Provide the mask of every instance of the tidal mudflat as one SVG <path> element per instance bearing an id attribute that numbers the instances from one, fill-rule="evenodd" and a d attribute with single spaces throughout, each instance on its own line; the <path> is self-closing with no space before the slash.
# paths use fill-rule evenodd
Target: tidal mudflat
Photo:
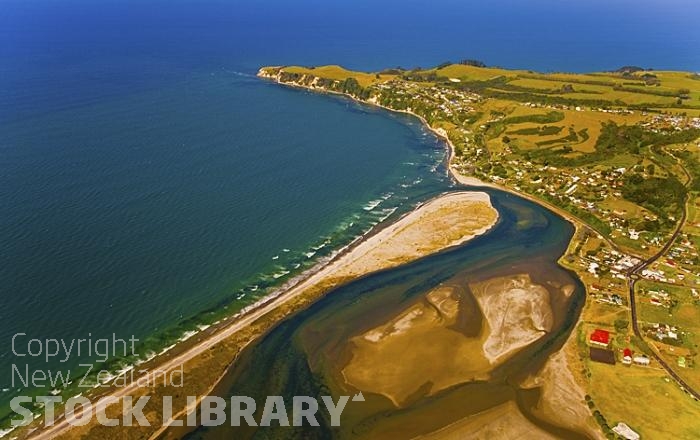
<path id="1" fill-rule="evenodd" d="M 309 308 L 285 321 L 244 352 L 216 391 L 224 397 L 232 395 L 344 395 L 362 392 L 367 401 L 348 403 L 341 427 L 334 428 L 320 417 L 321 429 L 308 427 L 286 428 L 201 427 L 190 434 L 195 438 L 274 438 L 302 435 L 308 438 L 385 438 L 389 435 L 404 438 L 434 434 L 448 427 L 459 434 L 461 424 L 468 426 L 477 418 L 493 416 L 494 411 L 520 421 L 533 432 L 567 438 L 586 438 L 585 433 L 558 425 L 557 421 L 535 412 L 543 394 L 543 384 L 533 379 L 567 338 L 579 314 L 584 298 L 584 288 L 574 275 L 557 264 L 573 233 L 573 227 L 559 216 L 531 202 L 490 188 L 487 192 L 499 213 L 499 222 L 487 233 L 457 247 L 414 262 L 367 276 L 333 290 Z"/>

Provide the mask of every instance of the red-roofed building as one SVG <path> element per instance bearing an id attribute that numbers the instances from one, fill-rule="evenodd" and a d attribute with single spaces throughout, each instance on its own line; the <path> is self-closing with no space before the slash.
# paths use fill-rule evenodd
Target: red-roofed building
<path id="1" fill-rule="evenodd" d="M 622 363 L 626 365 L 630 365 L 632 362 L 632 357 L 633 353 L 629 348 L 625 348 L 623 351 L 623 356 Z"/>
<path id="2" fill-rule="evenodd" d="M 595 329 L 593 333 L 591 334 L 590 339 L 590 343 L 596 345 L 607 347 L 609 344 L 610 336 L 610 332 L 600 329 Z"/>

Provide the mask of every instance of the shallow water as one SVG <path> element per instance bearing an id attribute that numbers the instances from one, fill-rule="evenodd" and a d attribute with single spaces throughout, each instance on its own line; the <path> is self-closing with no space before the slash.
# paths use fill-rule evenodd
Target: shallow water
<path id="1" fill-rule="evenodd" d="M 3 168 L 0 179 L 0 228 L 4 250 L 0 254 L 0 292 L 7 300 L 0 313 L 0 349 L 8 354 L 13 333 L 24 332 L 28 338 L 73 338 L 134 337 L 144 341 L 137 350 L 142 357 L 169 344 L 202 322 L 211 322 L 252 302 L 392 215 L 396 216 L 450 184 L 444 170 L 434 173 L 446 156 L 444 145 L 426 132 L 416 119 L 380 111 L 350 102 L 284 88 L 253 77 L 217 72 L 162 86 L 157 92 L 143 93 L 0 125 L 0 158 Z M 77 377 L 77 364 L 90 358 L 73 356 L 66 364 L 4 355 L 0 360 L 0 388 L 11 388 L 10 363 L 32 369 L 72 370 L 71 377 Z M 2 403 L 22 386 L 0 394 Z"/>
<path id="2" fill-rule="evenodd" d="M 144 356 L 169 344 L 198 323 L 231 313 L 367 229 L 397 208 L 396 214 L 449 187 L 443 174 L 432 173 L 445 151 L 414 119 L 374 111 L 343 101 L 289 90 L 252 78 L 261 65 L 296 64 L 339 64 L 360 70 L 436 65 L 447 60 L 478 58 L 492 65 L 548 71 L 591 71 L 631 64 L 657 68 L 700 69 L 700 33 L 696 32 L 699 3 L 693 0 L 638 2 L 593 0 L 585 2 L 538 1 L 440 2 L 429 8 L 421 2 L 359 0 L 354 2 L 217 0 L 133 0 L 96 2 L 89 0 L 4 0 L 0 14 L 0 295 L 4 302 L 0 314 L 0 409 L 4 416 L 11 396 L 28 393 L 21 384 L 11 387 L 10 364 L 24 367 L 25 359 L 9 356 L 11 334 L 25 331 L 30 337 L 71 339 L 108 336 L 148 338 L 138 353 Z M 56 362 L 29 361 L 30 368 L 58 370 Z M 64 367 L 92 360 L 87 356 L 74 357 Z"/>
<path id="3" fill-rule="evenodd" d="M 438 286 L 461 286 L 498 276 L 528 273 L 534 283 L 546 286 L 549 291 L 554 320 L 552 332 L 518 352 L 493 370 L 488 380 L 467 381 L 429 396 L 419 392 L 403 408 L 397 409 L 383 396 L 365 392 L 366 403 L 348 403 L 341 428 L 333 429 L 323 420 L 321 428 L 261 428 L 257 430 L 230 427 L 198 428 L 188 438 L 289 438 L 297 435 L 306 438 L 381 438 L 383 434 L 406 438 L 435 430 L 461 418 L 508 401 L 515 401 L 523 413 L 542 428 L 564 438 L 585 438 L 578 433 L 560 429 L 533 416 L 528 409 L 537 401 L 538 390 L 522 390 L 517 384 L 531 373 L 537 372 L 549 355 L 561 345 L 575 323 L 583 303 L 585 291 L 575 275 L 557 265 L 556 261 L 564 251 L 573 233 L 573 227 L 563 219 L 533 203 L 499 191 L 487 190 L 501 216 L 497 225 L 491 232 L 457 248 L 431 256 L 409 265 L 368 276 L 332 291 L 308 309 L 283 322 L 243 355 L 217 390 L 220 396 L 248 395 L 262 403 L 266 395 L 281 395 L 290 400 L 293 395 L 355 394 L 358 390 L 337 380 L 339 368 L 347 362 L 348 340 L 386 321 Z M 568 298 L 552 285 L 575 285 L 574 293 Z M 473 333 L 477 329 L 468 327 L 460 330 Z M 440 362 L 424 358 L 424 362 Z M 172 430 L 171 435 L 183 433 Z M 377 365 L 378 370 L 388 366 Z"/>

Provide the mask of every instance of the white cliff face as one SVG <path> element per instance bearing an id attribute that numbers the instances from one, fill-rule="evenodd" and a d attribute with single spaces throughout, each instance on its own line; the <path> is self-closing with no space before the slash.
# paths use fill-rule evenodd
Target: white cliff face
<path id="1" fill-rule="evenodd" d="M 269 67 L 263 67 L 258 70 L 257 75 L 259 77 L 273 80 L 277 82 L 282 82 L 281 78 L 283 71 L 283 66 L 271 66 Z"/>
<path id="2" fill-rule="evenodd" d="M 263 68 L 265 67 L 258 69 L 257 75 L 258 77 L 267 78 L 272 78 L 273 76 L 269 71 L 270 68 Z"/>
<path id="3" fill-rule="evenodd" d="M 316 89 L 321 87 L 317 86 L 319 79 L 318 77 L 306 75 L 301 75 L 295 80 L 283 80 L 282 76 L 284 72 L 283 67 L 279 66 L 274 66 L 272 67 L 263 67 L 258 70 L 257 75 L 259 77 L 272 80 L 284 84 L 288 84 Z"/>

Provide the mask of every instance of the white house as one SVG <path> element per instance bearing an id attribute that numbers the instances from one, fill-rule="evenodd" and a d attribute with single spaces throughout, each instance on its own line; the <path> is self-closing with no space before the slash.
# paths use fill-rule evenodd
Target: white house
<path id="1" fill-rule="evenodd" d="M 633 359 L 634 363 L 638 365 L 647 366 L 650 364 L 650 360 L 647 356 L 643 355 L 639 355 L 641 356 L 635 356 Z"/>
<path id="2" fill-rule="evenodd" d="M 640 440 L 640 435 L 634 431 L 627 425 L 625 423 L 619 422 L 616 426 L 611 429 L 617 434 L 628 440 Z"/>

